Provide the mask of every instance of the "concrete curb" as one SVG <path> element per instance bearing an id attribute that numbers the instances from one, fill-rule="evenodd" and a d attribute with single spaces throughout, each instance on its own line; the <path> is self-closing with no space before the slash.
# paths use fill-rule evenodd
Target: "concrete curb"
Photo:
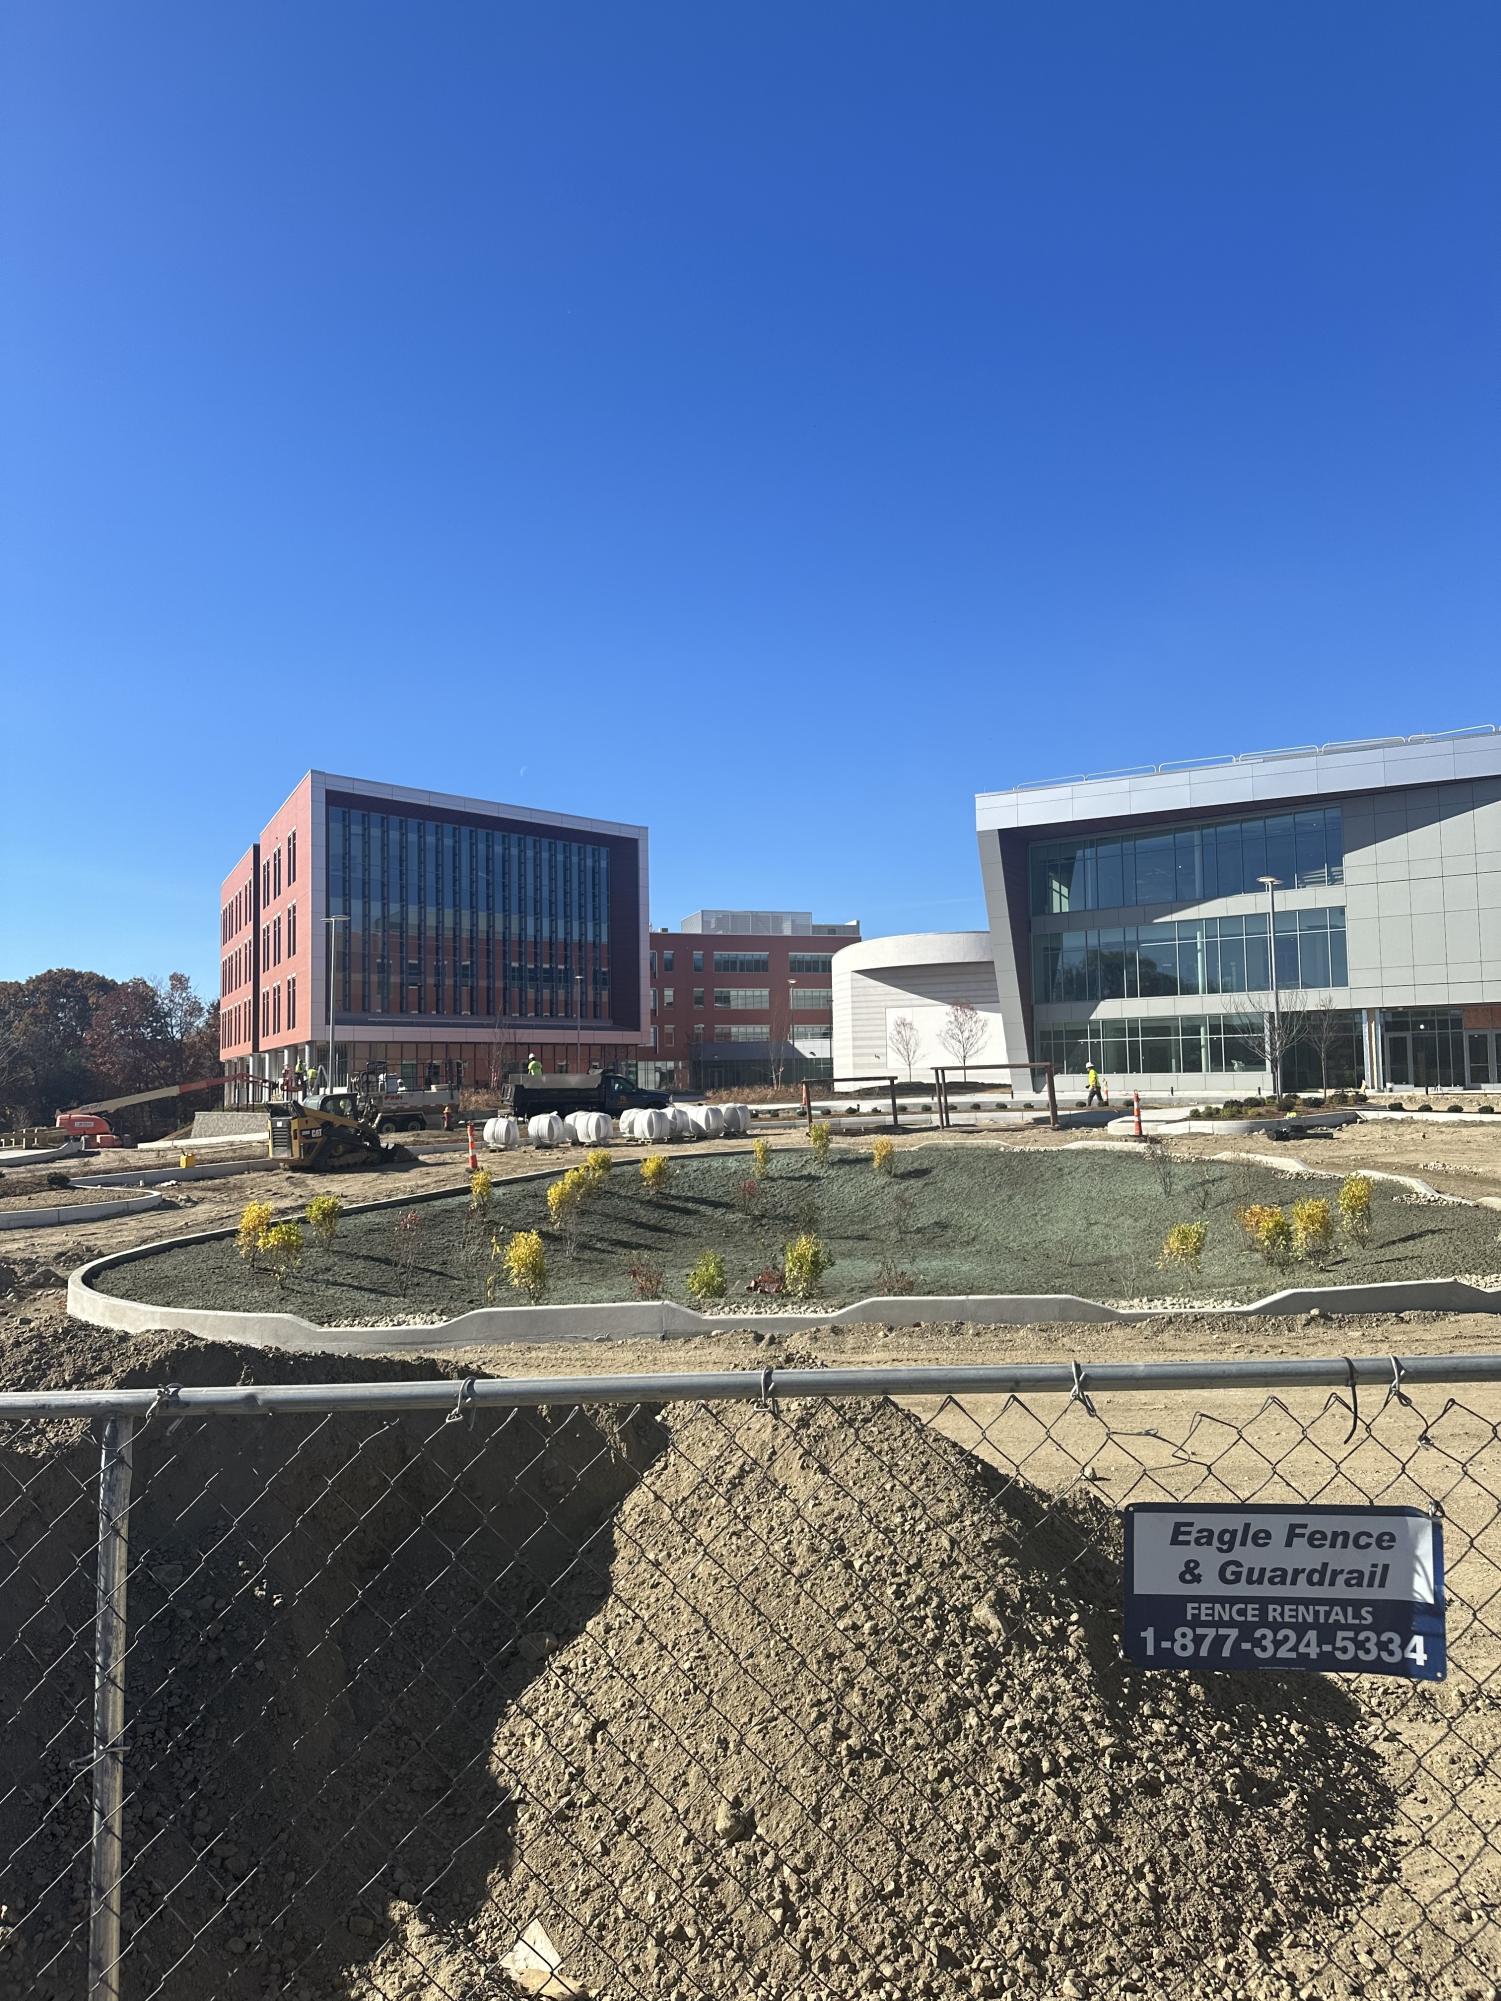
<path id="1" fill-rule="evenodd" d="M 165 1197 L 156 1193 L 149 1193 L 136 1198 L 104 1203 L 64 1205 L 43 1210 L 19 1211 L 0 1211 L 0 1230 L 54 1227 L 72 1223 L 81 1223 L 115 1218 L 167 1206 Z"/>
<path id="2" fill-rule="evenodd" d="M 72 1186 L 82 1188 L 129 1187 L 151 1187 L 173 1183 L 228 1178 L 252 1172 L 260 1172 L 273 1163 L 258 1159 L 246 1162 L 212 1163 L 186 1168 L 153 1168 L 135 1172 L 74 1177 Z"/>
<path id="3" fill-rule="evenodd" d="M 0 1170 L 16 1169 L 47 1165 L 60 1160 L 83 1157 L 85 1149 L 75 1144 L 45 1150 L 31 1149 L 0 1149 Z"/>

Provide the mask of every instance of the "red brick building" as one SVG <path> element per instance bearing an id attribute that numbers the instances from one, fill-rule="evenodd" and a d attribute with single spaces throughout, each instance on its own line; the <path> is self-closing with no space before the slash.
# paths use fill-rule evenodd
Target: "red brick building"
<path id="1" fill-rule="evenodd" d="M 858 922 L 815 922 L 808 911 L 702 910 L 683 920 L 677 931 L 651 931 L 649 944 L 650 1036 L 636 1054 L 640 1079 L 700 1088 L 729 1087 L 830 1075 L 832 1024 L 831 962 L 836 950 L 860 937 Z"/>

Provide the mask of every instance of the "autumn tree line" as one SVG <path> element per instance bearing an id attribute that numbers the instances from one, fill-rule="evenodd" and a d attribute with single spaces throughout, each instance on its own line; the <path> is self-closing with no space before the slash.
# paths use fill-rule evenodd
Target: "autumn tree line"
<path id="1" fill-rule="evenodd" d="M 0 981 L 0 1123 L 10 1128 L 49 1123 L 56 1113 L 93 1101 L 214 1075 L 220 1068 L 217 999 L 206 1003 L 183 972 L 172 972 L 166 980 L 116 979 L 90 971 L 56 968 L 19 981 Z M 215 1097 L 208 1091 L 183 1107 L 146 1108 L 111 1119 L 118 1129 L 139 1134 L 171 1128 L 195 1107 L 212 1106 Z"/>

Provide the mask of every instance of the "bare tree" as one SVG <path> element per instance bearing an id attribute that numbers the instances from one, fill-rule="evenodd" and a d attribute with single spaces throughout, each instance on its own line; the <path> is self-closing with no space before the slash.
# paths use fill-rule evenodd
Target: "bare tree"
<path id="1" fill-rule="evenodd" d="M 909 1015 L 900 1015 L 889 1024 L 888 1035 L 890 1049 L 906 1069 L 908 1081 L 912 1079 L 913 1072 L 921 1047 L 921 1037 L 915 1021 Z"/>
<path id="2" fill-rule="evenodd" d="M 1275 992 L 1251 992 L 1248 997 L 1253 1013 L 1244 1018 L 1239 1034 L 1258 1061 L 1270 1072 L 1274 1096 L 1282 1095 L 1284 1064 L 1290 1051 L 1307 1038 L 1312 1010 L 1308 993 L 1301 989 L 1279 989 Z"/>
<path id="3" fill-rule="evenodd" d="M 1305 1038 L 1316 1054 L 1319 1062 L 1322 1092 L 1327 1096 L 1329 1088 L 1329 1063 L 1331 1056 L 1343 1046 L 1347 1051 L 1352 1037 L 1348 1014 L 1336 1010 L 1332 995 L 1324 994 L 1311 1003 L 1306 1019 Z"/>
<path id="4" fill-rule="evenodd" d="M 967 1067 L 985 1041 L 987 1030 L 986 1020 L 971 1002 L 961 1001 L 949 1007 L 939 1039 L 943 1046 L 961 1066 L 962 1078 L 967 1081 Z"/>

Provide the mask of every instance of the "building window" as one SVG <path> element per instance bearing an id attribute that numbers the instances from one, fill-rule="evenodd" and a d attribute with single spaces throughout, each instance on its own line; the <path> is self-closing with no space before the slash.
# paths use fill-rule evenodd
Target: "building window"
<path id="1" fill-rule="evenodd" d="M 296 829 L 289 831 L 286 842 L 287 864 L 287 881 L 289 886 L 296 882 Z"/>
<path id="2" fill-rule="evenodd" d="M 273 882 L 273 897 L 280 897 L 282 884 L 282 852 L 280 846 L 274 851 L 272 876 Z"/>
<path id="3" fill-rule="evenodd" d="M 692 993 L 692 1005 L 695 1010 L 702 1010 L 705 1005 L 705 989 L 693 988 Z"/>
<path id="4" fill-rule="evenodd" d="M 664 973 L 673 973 L 675 952 L 670 949 L 664 949 L 662 956 L 662 969 Z"/>
<path id="5" fill-rule="evenodd" d="M 695 973 L 702 973 L 704 969 L 704 954 L 702 950 L 693 950 L 692 955 L 692 965 L 691 970 Z"/>
<path id="6" fill-rule="evenodd" d="M 691 1041 L 695 1044 L 701 1044 L 704 1040 L 704 1023 L 693 1023 L 691 1030 Z"/>
<path id="7" fill-rule="evenodd" d="M 653 1015 L 657 1014 L 658 1006 L 658 997 L 656 987 L 650 988 L 650 1010 Z"/>
<path id="8" fill-rule="evenodd" d="M 273 988 L 272 997 L 272 1034 L 279 1034 L 281 1027 L 281 987 L 279 983 Z"/>
<path id="9" fill-rule="evenodd" d="M 664 1046 L 670 1048 L 675 1045 L 675 1025 L 669 1022 L 664 1025 L 663 1034 L 663 1040 Z"/>
<path id="10" fill-rule="evenodd" d="M 649 969 L 650 977 L 655 979 L 657 975 L 657 952 L 653 948 L 649 953 Z"/>
<path id="11" fill-rule="evenodd" d="M 296 975 L 291 975 L 287 981 L 287 1026 L 290 1031 L 296 1028 Z"/>
<path id="12" fill-rule="evenodd" d="M 268 860 L 262 863 L 262 904 L 270 903 L 270 864 Z"/>
<path id="13" fill-rule="evenodd" d="M 287 914 L 287 953 L 289 958 L 295 957 L 297 948 L 297 906 L 295 902 L 289 906 Z"/>
<path id="14" fill-rule="evenodd" d="M 717 1043 L 768 1043 L 770 1039 L 770 1024 L 765 1022 L 739 1023 L 722 1022 L 714 1025 L 713 1040 Z"/>
<path id="15" fill-rule="evenodd" d="M 271 935 L 269 922 L 263 924 L 262 931 L 262 967 L 269 967 L 271 960 L 270 955 Z"/>
<path id="16" fill-rule="evenodd" d="M 791 991 L 791 1006 L 795 1010 L 830 1012 L 832 1008 L 832 989 L 827 989 L 794 987 Z"/>
<path id="17" fill-rule="evenodd" d="M 751 1009 L 766 1011 L 770 1004 L 769 989 L 764 987 L 746 988 L 715 988 L 714 993 L 714 1006 L 718 1009 L 736 1010 Z"/>
<path id="18" fill-rule="evenodd" d="M 662 990 L 662 1001 L 664 1010 L 672 1008 L 675 1003 L 675 988 L 665 986 Z"/>
<path id="19" fill-rule="evenodd" d="M 713 966 L 716 973 L 754 974 L 765 974 L 769 972 L 769 953 L 744 951 L 715 951 L 713 955 Z"/>
<path id="20" fill-rule="evenodd" d="M 804 953 L 790 953 L 788 961 L 788 972 L 794 975 L 827 975 L 831 973 L 832 954 Z"/>
<path id="21" fill-rule="evenodd" d="M 282 924 L 279 914 L 273 921 L 272 926 L 273 954 L 273 964 L 280 964 L 282 953 Z"/>

